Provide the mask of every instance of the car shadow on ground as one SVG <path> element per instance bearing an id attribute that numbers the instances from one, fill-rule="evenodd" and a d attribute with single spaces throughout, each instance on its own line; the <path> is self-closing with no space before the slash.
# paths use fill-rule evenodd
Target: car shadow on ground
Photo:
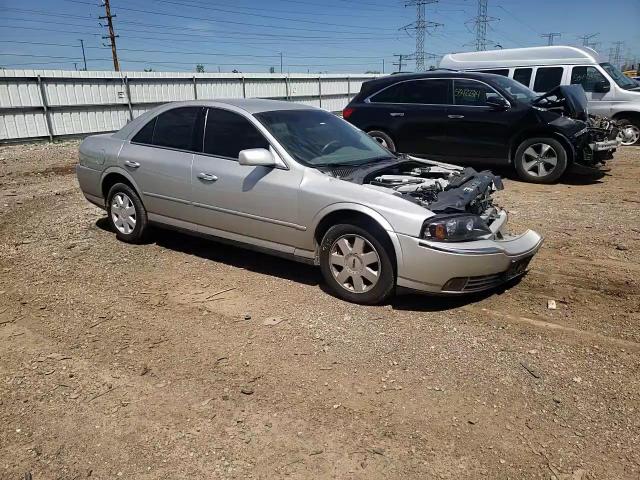
<path id="1" fill-rule="evenodd" d="M 609 176 L 609 168 L 601 169 L 576 168 L 573 169 L 566 172 L 556 183 L 560 184 L 576 186 L 585 185 L 602 184 L 605 177 Z M 503 178 L 518 182 L 524 183 L 523 179 L 520 179 L 514 169 L 507 167 L 495 166 L 490 168 L 493 173 Z"/>
<path id="2" fill-rule="evenodd" d="M 318 269 L 312 266 L 284 258 L 275 256 L 238 247 L 217 241 L 172 230 L 154 227 L 150 233 L 146 244 L 155 244 L 164 248 L 205 259 L 267 275 L 274 276 L 308 285 L 318 285 L 321 281 L 321 275 Z M 107 218 L 103 217 L 95 223 L 98 228 L 113 233 Z"/>

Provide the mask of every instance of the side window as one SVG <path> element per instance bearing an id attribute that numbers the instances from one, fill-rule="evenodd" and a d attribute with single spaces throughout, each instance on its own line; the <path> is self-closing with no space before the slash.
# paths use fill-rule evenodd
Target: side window
<path id="1" fill-rule="evenodd" d="M 172 109 L 160 114 L 157 118 L 153 136 L 153 145 L 185 150 L 193 150 L 193 144 L 194 128 L 198 114 L 201 109 L 200 107 L 182 107 Z"/>
<path id="2" fill-rule="evenodd" d="M 507 69 L 496 69 L 492 70 L 482 70 L 479 72 L 483 73 L 494 74 L 503 76 L 508 77 L 509 75 L 509 70 Z"/>
<path id="3" fill-rule="evenodd" d="M 155 117 L 150 121 L 140 130 L 136 134 L 131 141 L 135 143 L 148 144 L 152 144 L 153 140 L 153 135 L 157 117 Z"/>
<path id="4" fill-rule="evenodd" d="M 203 148 L 204 153 L 224 157 L 237 159 L 241 150 L 256 148 L 269 148 L 269 143 L 264 137 L 250 121 L 236 113 L 225 110 L 211 108 L 208 109 Z"/>
<path id="5" fill-rule="evenodd" d="M 386 103 L 425 104 L 451 104 L 451 94 L 450 89 L 451 81 L 446 79 L 425 79 L 423 80 L 415 80 L 402 82 L 392 86 L 371 97 L 371 102 Z"/>
<path id="6" fill-rule="evenodd" d="M 607 80 L 598 69 L 592 66 L 580 66 L 576 67 L 573 67 L 571 74 L 571 84 L 581 84 L 583 88 L 587 92 L 591 92 L 595 91 L 595 85 L 600 82 L 605 82 L 609 84 Z"/>
<path id="7" fill-rule="evenodd" d="M 563 71 L 563 67 L 543 67 L 537 69 L 533 90 L 539 93 L 545 93 L 556 87 L 561 83 Z"/>
<path id="8" fill-rule="evenodd" d="M 529 87 L 531 79 L 533 68 L 518 68 L 514 70 L 513 79 L 528 87 Z"/>
<path id="9" fill-rule="evenodd" d="M 492 88 L 485 84 L 477 81 L 472 80 L 456 79 L 454 82 L 454 105 L 475 106 L 485 106 L 487 98 L 499 96 Z"/>

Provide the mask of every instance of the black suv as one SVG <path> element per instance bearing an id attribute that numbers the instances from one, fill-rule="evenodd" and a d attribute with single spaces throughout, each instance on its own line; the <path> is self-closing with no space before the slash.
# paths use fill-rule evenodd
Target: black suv
<path id="1" fill-rule="evenodd" d="M 390 150 L 463 164 L 512 164 L 521 178 L 530 182 L 549 183 L 558 180 L 572 163 L 594 167 L 610 158 L 618 145 L 616 126 L 587 116 L 587 100 L 580 85 L 561 86 L 541 96 L 513 80 L 499 75 L 438 70 L 421 74 L 400 74 L 383 77 L 363 83 L 360 92 L 343 111 L 344 118 L 373 137 Z"/>

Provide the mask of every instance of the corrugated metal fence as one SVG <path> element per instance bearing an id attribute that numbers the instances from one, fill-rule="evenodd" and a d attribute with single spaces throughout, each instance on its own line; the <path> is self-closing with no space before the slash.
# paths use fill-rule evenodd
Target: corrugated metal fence
<path id="1" fill-rule="evenodd" d="M 0 142 L 33 138 L 47 138 L 51 140 L 61 136 L 113 131 L 119 129 L 132 119 L 159 104 L 179 100 L 255 97 L 287 100 L 319 107 L 335 112 L 340 111 L 359 90 L 363 81 L 375 77 L 371 75 L 256 74 L 210 73 L 195 74 L 164 72 L 87 72 L 40 70 L 0 70 Z"/>

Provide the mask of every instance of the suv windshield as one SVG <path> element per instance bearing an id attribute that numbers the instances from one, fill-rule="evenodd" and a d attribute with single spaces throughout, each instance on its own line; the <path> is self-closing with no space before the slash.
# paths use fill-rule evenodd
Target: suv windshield
<path id="1" fill-rule="evenodd" d="M 514 98 L 518 100 L 530 101 L 538 97 L 536 93 L 527 87 L 512 79 L 505 77 L 496 75 L 492 77 L 492 82 L 494 83 Z"/>
<path id="2" fill-rule="evenodd" d="M 334 115 L 326 111 L 310 110 L 278 110 L 259 113 L 254 115 L 280 143 L 294 159 L 305 165 L 314 167 L 338 165 L 358 165 L 394 157 L 391 153 L 366 134 Z"/>
<path id="3" fill-rule="evenodd" d="M 616 67 L 609 63 L 600 63 L 602 67 L 621 88 L 626 89 L 632 89 L 638 87 L 638 84 L 630 78 L 626 76 Z"/>

